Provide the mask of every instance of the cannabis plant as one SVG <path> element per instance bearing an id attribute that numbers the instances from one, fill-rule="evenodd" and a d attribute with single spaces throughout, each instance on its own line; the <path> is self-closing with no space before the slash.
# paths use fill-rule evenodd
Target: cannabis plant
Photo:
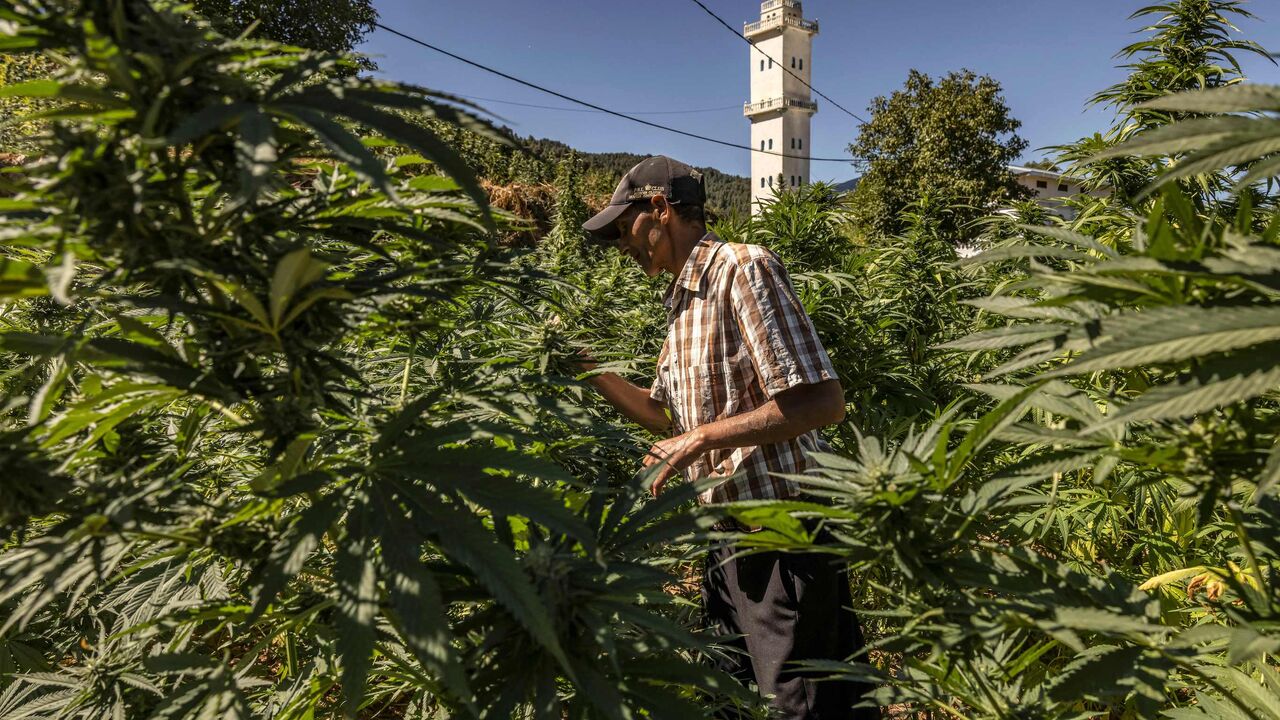
<path id="1" fill-rule="evenodd" d="M 358 77 L 354 58 L 220 36 L 183 6 L 161 1 L 54 2 L 19 0 L 0 7 L 0 51 L 45 54 L 59 64 L 50 78 L 6 87 L 3 94 L 53 100 L 29 163 L 4 178 L 0 203 L 3 383 L 0 495 L 0 717 L 305 717 L 389 714 L 464 717 L 696 717 L 745 698 L 734 682 L 696 663 L 703 642 L 679 625 L 660 559 L 646 549 L 700 531 L 708 517 L 672 511 L 693 501 L 693 487 L 648 504 L 627 468 L 631 442 L 575 400 L 575 383 L 548 370 L 546 346 L 504 357 L 485 356 L 497 344 L 475 338 L 495 314 L 530 322 L 514 289 L 531 281 L 492 239 L 511 219 L 493 211 L 472 170 L 428 127 L 438 121 L 509 142 L 465 102 L 422 88 Z"/>

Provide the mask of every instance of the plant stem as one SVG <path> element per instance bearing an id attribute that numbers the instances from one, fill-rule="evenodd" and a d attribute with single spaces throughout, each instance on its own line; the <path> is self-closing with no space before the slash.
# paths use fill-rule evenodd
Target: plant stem
<path id="1" fill-rule="evenodd" d="M 399 405 L 402 409 L 406 401 L 411 366 L 416 352 L 416 338 L 411 344 L 410 350 L 405 362 L 405 366 L 402 374 L 401 383 Z"/>
<path id="2" fill-rule="evenodd" d="M 1248 561 L 1252 572 L 1269 598 L 1271 594 L 1268 579 L 1263 576 L 1260 564 L 1252 547 L 1244 526 L 1243 518 L 1237 506 L 1231 502 L 1227 502 L 1227 508 L 1240 543 Z"/>

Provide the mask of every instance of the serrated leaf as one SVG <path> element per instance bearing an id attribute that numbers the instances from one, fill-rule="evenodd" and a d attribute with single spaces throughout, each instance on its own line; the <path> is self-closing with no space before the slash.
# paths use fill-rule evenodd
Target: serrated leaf
<path id="1" fill-rule="evenodd" d="M 1101 645 L 1092 647 L 1072 660 L 1051 683 L 1048 688 L 1048 696 L 1060 702 L 1074 702 L 1083 699 L 1114 698 L 1128 693 L 1129 688 L 1120 683 L 1133 677 L 1135 668 L 1144 652 L 1141 647 L 1120 647 Z"/>
<path id="2" fill-rule="evenodd" d="M 1209 114 L 1266 110 L 1280 110 L 1280 86 L 1241 83 L 1224 87 L 1172 94 L 1143 103 L 1140 107 L 1149 109 Z"/>
<path id="3" fill-rule="evenodd" d="M 340 509 L 332 499 L 326 498 L 302 511 L 276 543 L 267 560 L 254 593 L 252 615 L 256 617 L 261 615 L 293 576 L 299 572 L 319 545 L 321 539 L 340 515 Z"/>
<path id="4" fill-rule="evenodd" d="M 423 501 L 412 487 L 396 481 L 400 497 L 409 505 L 411 521 L 422 535 L 433 539 L 444 553 L 472 573 L 530 634 L 533 639 L 541 645 L 568 670 L 568 660 L 561 646 L 549 611 L 512 555 L 467 511 L 437 503 Z"/>
<path id="5" fill-rule="evenodd" d="M 245 102 L 235 102 L 206 108 L 197 113 L 186 118 L 166 136 L 165 141 L 171 145 L 184 145 L 202 138 L 224 125 L 231 126 L 243 114 L 255 109 L 252 104 Z"/>
<path id="6" fill-rule="evenodd" d="M 269 116 L 259 111 L 251 111 L 243 114 L 239 122 L 239 132 L 236 144 L 237 160 L 241 168 L 239 196 L 247 201 L 256 198 L 262 186 L 272 174 L 278 158 L 274 124 Z"/>
<path id="7" fill-rule="evenodd" d="M 992 350 L 1022 346 L 1053 338 L 1065 334 L 1069 328 L 1064 325 L 1034 324 L 1017 324 L 971 334 L 963 338 L 939 345 L 940 349 L 976 351 Z"/>
<path id="8" fill-rule="evenodd" d="M 1190 417 L 1203 412 L 1260 396 L 1280 389 L 1280 365 L 1268 361 L 1268 355 L 1262 357 L 1238 358 L 1207 364 L 1193 377 L 1183 381 L 1162 385 L 1143 394 L 1135 400 L 1117 407 L 1107 420 L 1085 429 L 1085 433 L 1100 432 L 1115 425 Z"/>
<path id="9" fill-rule="evenodd" d="M 418 552 L 423 541 L 403 519 L 401 510 L 393 500 L 379 492 L 382 506 L 386 514 L 379 526 L 380 541 L 383 559 L 390 573 L 386 583 L 402 636 L 414 656 L 425 666 L 439 675 L 445 687 L 453 693 L 456 699 L 474 710 L 472 691 L 460 658 L 455 648 L 443 599 L 438 583 L 422 562 Z"/>
<path id="10" fill-rule="evenodd" d="M 379 609 L 375 567 L 370 539 L 365 533 L 367 522 L 362 510 L 358 510 L 347 517 L 347 532 L 341 540 L 338 548 L 334 573 L 336 600 L 335 604 L 336 646 L 341 662 L 341 681 L 344 711 L 347 717 L 354 718 L 362 703 L 372 662 L 375 643 L 375 623 Z"/>
<path id="11" fill-rule="evenodd" d="M 1045 378 L 1145 365 L 1174 362 L 1253 346 L 1280 339 L 1280 307 L 1225 307 L 1205 308 L 1185 306 L 1154 311 L 1129 313 L 1101 321 L 1103 332 L 1107 338 L 1079 356 L 1065 367 L 1043 374 Z"/>
<path id="12" fill-rule="evenodd" d="M 270 327 L 278 329 L 282 326 L 282 318 L 298 291 L 323 278 L 328 269 L 327 264 L 312 257 L 308 249 L 300 248 L 289 253 L 279 260 L 275 268 L 269 292 Z"/>
<path id="13" fill-rule="evenodd" d="M 341 125 L 312 108 L 298 105 L 286 104 L 274 104 L 270 108 L 307 126 L 338 159 L 348 164 L 355 173 L 392 198 L 397 197 L 394 189 L 391 185 L 383 163 L 349 131 Z"/>

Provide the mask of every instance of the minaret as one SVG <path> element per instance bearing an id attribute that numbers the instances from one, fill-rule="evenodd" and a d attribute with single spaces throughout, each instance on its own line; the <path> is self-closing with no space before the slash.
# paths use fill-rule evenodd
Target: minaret
<path id="1" fill-rule="evenodd" d="M 757 46 L 750 51 L 751 100 L 744 105 L 744 115 L 751 121 L 751 148 L 765 152 L 752 152 L 752 214 L 758 211 L 757 201 L 774 196 L 780 179 L 783 187 L 796 187 L 809 183 L 809 165 L 811 116 L 818 110 L 806 83 L 811 84 L 811 40 L 818 32 L 818 22 L 804 19 L 800 0 L 765 0 L 761 5 L 760 20 L 745 24 L 743 34 Z"/>

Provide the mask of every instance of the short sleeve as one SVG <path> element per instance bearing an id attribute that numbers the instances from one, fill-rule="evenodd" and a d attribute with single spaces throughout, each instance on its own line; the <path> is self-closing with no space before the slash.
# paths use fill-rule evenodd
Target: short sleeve
<path id="1" fill-rule="evenodd" d="M 791 284 L 785 269 L 775 255 L 754 258 L 739 267 L 732 284 L 732 302 L 743 337 L 743 343 L 751 358 L 767 396 L 771 398 L 782 391 L 798 385 L 818 383 L 837 378 L 829 357 Z"/>
<path id="2" fill-rule="evenodd" d="M 667 401 L 668 354 L 669 341 L 669 337 L 664 343 L 660 352 L 656 368 L 655 379 L 650 391 L 650 396 L 653 400 L 665 404 Z"/>

